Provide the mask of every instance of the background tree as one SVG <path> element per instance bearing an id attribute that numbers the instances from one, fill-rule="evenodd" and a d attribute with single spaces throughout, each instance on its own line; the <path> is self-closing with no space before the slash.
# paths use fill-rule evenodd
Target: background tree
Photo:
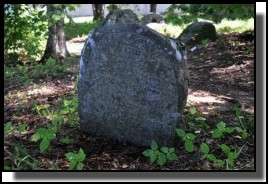
<path id="1" fill-rule="evenodd" d="M 103 20 L 104 18 L 104 4 L 92 4 L 93 14 L 93 20 Z"/>
<path id="2" fill-rule="evenodd" d="M 47 26 L 47 18 L 44 10 L 30 8 L 28 5 L 22 4 L 5 4 L 4 7 L 4 53 L 5 59 L 4 57 L 5 64 L 17 64 L 18 60 L 24 62 L 26 62 L 38 59 L 42 54 L 43 50 L 42 41 L 46 40 Z"/>
<path id="3" fill-rule="evenodd" d="M 150 12 L 156 13 L 157 4 L 150 4 Z"/>
<path id="4" fill-rule="evenodd" d="M 64 29 L 63 30 L 64 25 L 64 21 L 66 5 L 60 5 L 48 4 L 47 7 L 47 14 L 49 22 L 53 23 L 49 26 L 48 31 L 49 33 L 45 51 L 43 56 L 40 61 L 41 63 L 45 63 L 50 57 L 55 58 L 57 62 L 61 62 L 64 58 L 71 56 L 70 55 L 67 49 L 66 44 Z"/>

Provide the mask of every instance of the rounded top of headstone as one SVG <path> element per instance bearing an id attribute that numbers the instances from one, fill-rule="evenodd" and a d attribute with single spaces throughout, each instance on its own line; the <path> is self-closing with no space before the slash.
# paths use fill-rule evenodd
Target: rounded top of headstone
<path id="1" fill-rule="evenodd" d="M 102 24 L 104 26 L 108 26 L 113 25 L 117 23 L 127 24 L 132 23 L 139 23 L 138 17 L 137 16 L 132 10 L 128 9 L 116 9 L 118 10 L 113 10 L 109 12 L 109 13 L 104 20 Z"/>
<path id="2" fill-rule="evenodd" d="M 141 18 L 141 23 L 145 25 L 149 23 L 163 23 L 164 21 L 163 17 L 161 15 L 153 13 L 154 14 L 150 14 L 144 15 L 142 19 Z"/>

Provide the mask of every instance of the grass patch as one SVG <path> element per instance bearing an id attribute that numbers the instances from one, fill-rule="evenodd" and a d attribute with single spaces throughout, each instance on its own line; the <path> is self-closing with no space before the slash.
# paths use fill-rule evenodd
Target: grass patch
<path id="1" fill-rule="evenodd" d="M 151 28 L 159 32 L 168 36 L 173 36 L 177 37 L 182 31 L 185 28 L 190 24 L 199 20 L 197 19 L 205 19 L 210 21 L 214 21 L 212 17 L 208 15 L 198 15 L 200 16 L 189 14 L 191 13 L 183 13 L 179 15 L 175 14 L 167 14 L 164 19 L 166 23 L 167 24 L 159 25 L 150 25 Z M 230 33 L 236 32 L 241 33 L 250 30 L 254 30 L 254 18 L 244 19 L 230 20 L 226 18 L 224 18 L 220 23 L 214 24 L 216 28 L 217 33 L 221 34 L 221 33 L 225 32 Z"/>
<path id="2" fill-rule="evenodd" d="M 236 32 L 241 33 L 250 30 L 254 30 L 254 19 L 252 18 L 245 20 L 238 19 L 240 20 L 231 20 L 223 19 L 220 23 L 215 25 L 216 29 L 218 33 L 229 32 Z"/>
<path id="3" fill-rule="evenodd" d="M 73 23 L 65 27 L 65 34 L 66 40 L 69 40 L 73 38 L 80 37 L 88 35 L 90 31 L 94 30 L 99 24 L 99 22 L 95 21 L 91 21 L 93 22 L 87 22 Z"/>

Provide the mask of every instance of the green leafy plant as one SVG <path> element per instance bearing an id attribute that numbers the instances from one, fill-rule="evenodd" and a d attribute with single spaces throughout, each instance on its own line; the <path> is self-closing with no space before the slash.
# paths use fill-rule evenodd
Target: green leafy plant
<path id="1" fill-rule="evenodd" d="M 201 44 L 203 45 L 207 45 L 209 43 L 209 39 L 203 39 L 205 40 L 201 40 Z"/>
<path id="2" fill-rule="evenodd" d="M 56 137 L 56 134 L 57 128 L 55 127 L 52 128 L 39 128 L 35 134 L 33 135 L 32 135 L 31 139 L 33 142 L 37 142 L 37 141 L 41 140 L 39 147 L 39 148 L 42 154 L 49 146 L 50 145 L 50 141 Z"/>
<path id="3" fill-rule="evenodd" d="M 229 134 L 233 132 L 234 130 L 234 128 L 230 127 L 226 127 L 226 124 L 222 121 L 220 121 L 216 126 L 217 128 L 216 129 L 212 131 L 212 138 L 217 138 L 215 139 L 220 138 L 222 137 L 224 133 L 228 133 Z"/>
<path id="4" fill-rule="evenodd" d="M 28 5 L 24 4 L 4 4 L 4 21 L 5 25 L 4 30 L 4 39 L 5 55 L 12 53 L 19 53 L 22 57 L 30 60 L 39 58 L 42 53 L 43 48 L 42 41 L 44 41 L 46 37 L 45 35 L 47 32 L 47 23 L 46 14 L 44 10 L 38 9 L 31 9 Z M 14 29 L 14 23 L 17 26 Z"/>
<path id="5" fill-rule="evenodd" d="M 155 160 L 157 164 L 161 166 L 165 164 L 168 161 L 166 160 L 170 161 L 177 160 L 178 158 L 175 152 L 175 148 L 162 147 L 159 151 L 159 149 L 157 143 L 153 140 L 151 144 L 151 149 L 144 150 L 142 154 L 146 157 L 149 157 L 150 159 L 151 164 L 155 162 Z"/>
<path id="6" fill-rule="evenodd" d="M 69 161 L 69 170 L 71 170 L 75 168 L 75 166 L 77 170 L 82 170 L 84 165 L 83 166 L 83 162 L 85 159 L 86 155 L 82 149 L 80 148 L 79 152 L 78 153 L 70 152 L 66 153 L 65 155 Z"/>
<path id="7" fill-rule="evenodd" d="M 9 122 L 5 124 L 4 129 L 4 135 L 6 135 L 11 132 L 14 128 L 11 122 Z"/>
<path id="8" fill-rule="evenodd" d="M 253 132 L 252 130 L 254 129 L 254 125 L 253 121 L 249 120 L 247 120 L 241 115 L 242 111 L 242 109 L 236 106 L 235 109 L 236 118 L 237 118 L 241 126 L 241 128 L 239 127 L 235 127 L 235 130 L 239 133 L 241 134 L 242 139 L 246 140 L 250 134 L 251 133 Z M 249 131 L 250 133 L 248 133 Z"/>
<path id="9" fill-rule="evenodd" d="M 210 150 L 209 146 L 205 143 L 203 141 L 200 147 L 201 152 L 202 152 L 207 159 L 214 162 L 214 161 L 218 160 L 217 159 L 214 154 L 209 153 L 210 151 Z"/>
<path id="10" fill-rule="evenodd" d="M 18 131 L 21 133 L 25 133 L 28 129 L 29 128 L 27 124 L 21 123 L 18 125 Z"/>
<path id="11" fill-rule="evenodd" d="M 204 128 L 208 128 L 210 127 L 206 122 L 206 118 L 201 115 L 198 111 L 197 108 L 193 106 L 189 108 L 189 111 L 187 115 L 187 122 L 191 128 L 196 129 Z"/>
<path id="12" fill-rule="evenodd" d="M 13 156 L 12 163 L 11 163 L 6 160 L 5 161 L 4 166 L 4 170 L 18 170 L 33 169 L 31 170 L 37 169 L 38 165 L 38 161 L 30 155 L 29 155 L 28 151 L 26 147 L 21 145 L 16 145 L 14 149 L 14 152 L 12 156 Z"/>
<path id="13" fill-rule="evenodd" d="M 66 144 L 70 144 L 71 140 L 69 137 L 70 136 L 66 136 L 64 137 L 63 137 L 59 140 L 63 143 Z"/>
<path id="14" fill-rule="evenodd" d="M 231 151 L 231 148 L 225 144 L 223 144 L 219 145 L 219 146 L 224 154 L 227 155 L 227 158 L 225 159 L 224 160 L 226 164 L 226 168 L 227 170 L 232 169 L 236 168 L 235 167 L 234 161 L 235 163 L 235 161 L 239 156 L 244 146 L 238 151 Z"/>
<path id="15" fill-rule="evenodd" d="M 184 142 L 184 146 L 187 152 L 193 152 L 194 150 L 194 143 L 193 145 L 195 138 L 196 140 L 196 136 L 194 134 L 190 133 L 184 133 L 186 132 L 181 129 L 176 129 L 176 132 L 178 136 L 182 138 Z"/>
<path id="16" fill-rule="evenodd" d="M 64 100 L 64 107 L 65 108 L 61 109 L 60 113 L 61 115 L 65 115 L 68 116 L 68 121 L 67 119 L 68 124 L 72 127 L 74 127 L 78 125 L 78 110 L 77 112 L 78 106 L 78 97 L 76 96 L 71 100 Z"/>

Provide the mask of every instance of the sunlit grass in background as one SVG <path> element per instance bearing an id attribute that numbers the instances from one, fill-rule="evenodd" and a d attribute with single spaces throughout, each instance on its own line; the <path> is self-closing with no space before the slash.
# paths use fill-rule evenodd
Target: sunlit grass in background
<path id="1" fill-rule="evenodd" d="M 185 28 L 194 21 L 197 20 L 197 17 L 193 17 L 191 20 L 188 16 L 187 18 L 187 22 L 182 20 L 183 16 L 181 17 L 178 15 L 179 18 L 174 18 L 174 21 L 168 21 L 173 23 L 151 23 L 147 25 L 147 26 L 156 31 L 170 37 L 177 38 L 179 35 L 183 30 Z M 95 29 L 99 23 L 100 22 L 92 22 L 93 18 L 94 17 L 91 16 L 87 17 L 79 17 L 73 18 L 73 19 L 75 23 L 70 25 L 65 28 L 66 39 L 69 40 L 73 38 L 81 37 L 86 36 L 90 33 L 89 32 Z M 252 30 L 254 30 L 254 18 L 249 18 L 251 19 L 241 20 L 233 20 L 223 19 L 220 23 L 216 24 L 214 24 L 219 35 L 220 34 L 224 32 L 229 33 L 236 32 L 241 33 L 245 31 Z M 176 20 L 180 20 L 177 25 L 175 24 Z M 67 23 L 68 21 L 66 18 L 65 22 Z"/>

